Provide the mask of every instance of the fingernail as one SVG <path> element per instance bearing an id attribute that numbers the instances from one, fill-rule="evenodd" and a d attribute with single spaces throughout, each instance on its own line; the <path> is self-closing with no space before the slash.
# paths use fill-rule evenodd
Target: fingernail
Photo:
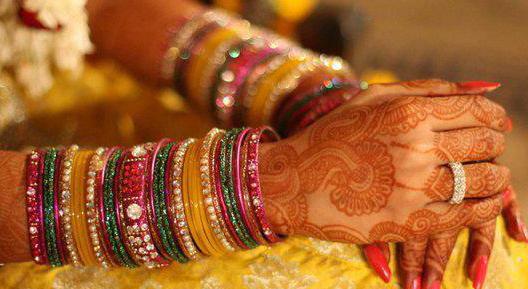
<path id="1" fill-rule="evenodd" d="M 502 194 L 503 199 L 503 203 L 504 207 L 508 206 L 511 202 L 512 198 L 512 192 L 510 188 L 505 189 Z"/>
<path id="2" fill-rule="evenodd" d="M 476 289 L 481 289 L 484 283 L 486 277 L 488 262 L 488 257 L 486 256 L 481 256 L 477 262 L 474 273 L 473 280 L 473 288 Z"/>
<path id="3" fill-rule="evenodd" d="M 527 228 L 525 224 L 520 218 L 520 216 L 517 217 L 518 229 L 522 239 L 524 242 L 528 242 L 528 232 Z"/>
<path id="4" fill-rule="evenodd" d="M 429 287 L 429 289 L 440 289 L 441 284 L 440 281 L 434 281 Z"/>
<path id="5" fill-rule="evenodd" d="M 384 256 L 381 250 L 377 246 L 373 245 L 365 245 L 364 248 L 364 252 L 369 262 L 378 275 L 381 277 L 384 282 L 388 283 L 391 279 L 392 273 Z"/>
<path id="6" fill-rule="evenodd" d="M 414 279 L 413 280 L 410 284 L 410 286 L 406 289 L 421 289 L 421 277 L 419 276 Z"/>
<path id="7" fill-rule="evenodd" d="M 506 117 L 505 124 L 504 122 L 505 130 L 505 131 L 510 132 L 513 130 L 513 122 L 511 118 L 510 117 Z"/>
<path id="8" fill-rule="evenodd" d="M 477 81 L 470 81 L 466 82 L 462 82 L 458 83 L 458 86 L 465 89 L 477 89 L 481 88 L 488 89 L 492 89 L 497 88 L 501 86 L 501 84 L 497 82 Z"/>

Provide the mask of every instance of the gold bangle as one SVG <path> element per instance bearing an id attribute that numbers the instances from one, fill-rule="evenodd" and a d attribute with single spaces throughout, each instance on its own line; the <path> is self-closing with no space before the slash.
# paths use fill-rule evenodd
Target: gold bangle
<path id="1" fill-rule="evenodd" d="M 71 190 L 72 194 L 72 220 L 73 236 L 78 247 L 79 255 L 84 265 L 89 266 L 98 264 L 97 260 L 90 242 L 90 237 L 88 231 L 88 226 L 85 202 L 86 190 L 86 180 L 89 161 L 94 152 L 92 151 L 80 151 L 75 155 L 73 162 Z"/>
<path id="2" fill-rule="evenodd" d="M 191 178 L 192 172 L 193 159 L 194 151 L 199 145 L 199 141 L 198 141 L 189 145 L 184 161 L 183 176 L 184 174 L 182 189 L 183 187 L 183 198 L 185 213 L 191 234 L 191 235 L 197 246 L 200 251 L 205 255 L 210 256 L 212 253 L 208 249 L 210 248 L 206 244 L 206 242 L 203 238 L 203 234 L 199 231 L 198 226 L 199 221 L 193 213 L 194 210 L 191 197 L 193 193 L 192 189 L 195 189 Z"/>
<path id="3" fill-rule="evenodd" d="M 253 102 L 251 106 L 248 110 L 246 123 L 250 126 L 258 126 L 263 124 L 262 113 L 264 106 L 272 91 L 277 84 L 282 79 L 289 73 L 305 61 L 308 56 L 305 52 L 298 55 L 289 56 L 287 60 L 275 70 L 261 79 L 257 85 L 255 94 L 253 97 Z"/>
<path id="4" fill-rule="evenodd" d="M 188 67 L 187 73 L 185 76 L 185 82 L 187 86 L 187 91 L 190 97 L 197 100 L 201 99 L 200 94 L 200 81 L 203 76 L 202 73 L 205 67 L 211 59 L 210 57 L 217 47 L 222 45 L 222 43 L 229 40 L 238 38 L 237 36 L 237 32 L 231 28 L 223 27 L 212 32 L 207 37 L 202 46 L 194 57 L 192 57 Z"/>

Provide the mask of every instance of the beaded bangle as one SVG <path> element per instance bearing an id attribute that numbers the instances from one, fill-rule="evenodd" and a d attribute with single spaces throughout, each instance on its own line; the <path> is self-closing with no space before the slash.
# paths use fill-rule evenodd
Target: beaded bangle
<path id="1" fill-rule="evenodd" d="M 235 249 L 228 240 L 219 220 L 219 209 L 218 202 L 216 199 L 216 195 L 212 184 L 214 172 L 210 171 L 211 148 L 214 144 L 214 139 L 226 133 L 224 131 L 217 129 L 212 129 L 206 136 L 200 151 L 200 164 L 201 180 L 203 199 L 210 227 L 216 236 L 215 240 L 219 241 L 225 251 L 234 251 Z"/>
<path id="2" fill-rule="evenodd" d="M 101 193 L 99 198 L 100 204 L 99 215 L 100 213 L 101 226 L 103 234 L 104 244 L 107 244 L 107 251 L 112 258 L 114 264 L 132 268 L 137 266 L 127 250 L 121 233 L 117 209 L 117 193 L 119 182 L 115 179 L 117 178 L 120 165 L 119 161 L 122 155 L 122 151 L 117 148 L 112 148 L 107 154 L 103 170 L 100 174 L 100 178 L 103 184 Z"/>
<path id="3" fill-rule="evenodd" d="M 232 162 L 233 174 L 234 192 L 238 209 L 242 218 L 241 218 L 247 229 L 252 239 L 259 244 L 263 244 L 267 243 L 263 239 L 257 227 L 255 226 L 251 216 L 250 206 L 247 206 L 245 192 L 245 183 L 243 187 L 242 181 L 244 178 L 244 169 L 243 165 L 246 157 L 242 153 L 242 148 L 244 140 L 250 129 L 246 128 L 240 132 L 234 142 L 233 151 L 233 157 Z"/>
<path id="4" fill-rule="evenodd" d="M 98 176 L 102 170 L 104 165 L 102 158 L 103 158 L 107 150 L 104 148 L 98 148 L 90 159 L 89 164 L 86 183 L 86 208 L 87 220 L 91 243 L 93 251 L 94 252 L 98 262 L 101 266 L 105 268 L 109 267 L 110 261 L 105 252 L 104 241 L 100 233 L 101 229 L 98 211 L 102 203 L 98 204 L 100 188 L 98 188 L 101 184 L 98 180 Z"/>
<path id="5" fill-rule="evenodd" d="M 93 248 L 90 242 L 90 234 L 88 231 L 88 220 L 86 204 L 87 191 L 86 182 L 89 164 L 89 162 L 94 153 L 91 151 L 80 151 L 75 156 L 72 167 L 72 181 L 71 185 L 72 197 L 72 218 L 73 236 L 78 249 L 80 258 L 84 265 L 89 266 L 98 264 Z"/>
<path id="6" fill-rule="evenodd" d="M 63 160 L 60 181 L 60 211 L 62 211 L 62 215 L 60 217 L 64 239 L 69 257 L 69 259 L 74 266 L 78 266 L 82 264 L 80 261 L 77 245 L 73 237 L 72 226 L 72 214 L 71 210 L 73 201 L 71 197 L 72 167 L 74 157 L 79 148 L 75 145 L 74 145 L 67 149 Z"/>
<path id="7" fill-rule="evenodd" d="M 125 242 L 134 259 L 138 264 L 142 264 L 149 268 L 168 265 L 168 261 L 159 253 L 153 242 L 152 235 L 149 226 L 145 193 L 146 179 L 148 156 L 152 151 L 152 143 L 137 146 L 123 154 L 123 163 L 119 178 L 118 205 L 118 213 L 121 219 L 121 223 L 122 233 L 126 236 Z"/>
<path id="8" fill-rule="evenodd" d="M 35 150 L 28 155 L 27 161 L 26 184 L 26 197 L 28 228 L 31 253 L 34 260 L 37 264 L 47 264 L 48 262 L 46 243 L 45 236 L 43 204 L 43 186 L 41 180 L 44 173 L 44 159 L 45 153 L 39 150 Z"/>
<path id="9" fill-rule="evenodd" d="M 250 230 L 252 236 L 258 243 L 262 245 L 266 245 L 269 243 L 263 235 L 255 213 L 255 210 L 252 204 L 251 198 L 249 194 L 249 189 L 247 185 L 247 180 L 248 176 L 247 165 L 248 137 L 246 137 L 243 144 L 241 149 L 242 151 L 240 158 L 241 160 L 240 166 L 242 175 L 240 176 L 242 181 L 241 187 L 243 196 L 244 206 L 247 208 L 248 224 L 246 224 Z"/>
<path id="10" fill-rule="evenodd" d="M 187 151 L 190 145 L 195 142 L 195 139 L 186 139 L 178 148 L 172 162 L 172 179 L 171 183 L 172 187 L 171 194 L 169 194 L 167 203 L 169 204 L 169 214 L 172 215 L 173 224 L 172 229 L 174 234 L 179 242 L 181 247 L 190 259 L 194 260 L 201 256 L 201 254 L 197 248 L 190 234 L 188 218 L 191 216 L 186 216 L 186 212 L 184 207 L 183 190 L 183 182 L 184 162 Z"/>
<path id="11" fill-rule="evenodd" d="M 189 189 L 191 204 L 191 213 L 193 217 L 196 228 L 196 231 L 200 236 L 205 245 L 212 256 L 218 256 L 222 255 L 224 251 L 223 247 L 216 237 L 208 221 L 206 207 L 205 209 L 203 194 L 203 184 L 199 152 L 204 145 L 205 139 L 194 147 L 191 156 L 191 165 L 189 168 L 190 179 L 189 177 Z"/>
<path id="12" fill-rule="evenodd" d="M 44 163 L 43 190 L 44 225 L 45 229 L 46 250 L 48 255 L 49 263 L 54 267 L 63 265 L 59 254 L 59 248 L 57 243 L 56 226 L 54 215 L 54 200 L 55 182 L 54 182 L 56 170 L 56 161 L 58 157 L 58 149 L 52 148 L 46 152 Z"/>
<path id="13" fill-rule="evenodd" d="M 258 244 L 251 237 L 247 229 L 242 222 L 241 215 L 237 207 L 237 203 L 234 189 L 232 165 L 233 161 L 233 147 L 237 136 L 243 129 L 233 129 L 228 131 L 221 141 L 220 164 L 220 176 L 222 187 L 223 201 L 225 202 L 229 217 L 230 222 L 233 226 L 235 232 L 243 243 L 248 248 L 255 248 Z"/>
<path id="14" fill-rule="evenodd" d="M 165 182 L 166 166 L 169 156 L 169 152 L 175 144 L 166 138 L 165 140 L 160 141 L 154 152 L 151 170 L 154 174 L 150 180 L 152 184 L 150 192 L 151 194 L 151 206 L 154 207 L 151 227 L 156 228 L 161 242 L 161 246 L 167 254 L 168 258 L 172 258 L 180 263 L 184 263 L 188 261 L 188 258 L 186 257 L 173 237 L 167 213 L 167 207 L 165 201 L 166 189 Z"/>
<path id="15" fill-rule="evenodd" d="M 265 126 L 251 130 L 248 136 L 247 164 L 246 169 L 248 178 L 247 179 L 247 185 L 252 202 L 253 207 L 262 232 L 267 240 L 271 243 L 275 243 L 281 240 L 281 239 L 278 235 L 274 233 L 266 217 L 260 184 L 258 167 L 259 169 L 259 151 L 258 151 L 260 142 L 263 141 L 263 135 L 272 141 L 276 141 L 281 138 L 269 127 Z"/>

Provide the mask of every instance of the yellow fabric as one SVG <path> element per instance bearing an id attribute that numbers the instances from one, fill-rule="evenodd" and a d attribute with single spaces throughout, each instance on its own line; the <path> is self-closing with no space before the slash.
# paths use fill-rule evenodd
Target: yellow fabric
<path id="1" fill-rule="evenodd" d="M 251 251 L 241 252 L 217 258 L 212 257 L 182 265 L 175 263 L 164 269 L 126 269 L 120 268 L 107 270 L 94 267 L 76 269 L 70 266 L 62 268 L 54 269 L 29 263 L 7 265 L 0 270 L 0 288 L 57 288 L 87 288 L 91 289 L 108 288 L 120 289 L 181 288 L 189 289 L 194 288 L 212 289 L 221 288 L 245 288 L 272 289 L 287 288 L 291 289 L 304 288 L 396 289 L 400 288 L 396 277 L 388 284 L 384 284 L 365 263 L 358 246 L 333 243 L 307 238 L 290 238 L 285 242 L 271 248 L 261 247 Z M 484 289 L 517 289 L 528 288 L 528 261 L 528 246 L 514 241 L 506 236 L 502 219 L 498 223 L 497 235 L 493 252 L 490 261 L 488 274 Z M 464 264 L 466 253 L 468 234 L 466 229 L 460 236 L 453 254 L 449 262 L 442 289 L 472 289 L 470 281 L 465 276 Z M 391 260 L 391 269 L 396 272 L 394 260 Z"/>
<path id="2" fill-rule="evenodd" d="M 225 288 L 279 289 L 283 288 L 294 289 L 302 288 L 313 289 L 327 288 L 348 289 L 400 289 L 397 276 L 388 284 L 384 284 L 373 272 L 365 262 L 358 246 L 327 242 L 308 238 L 294 237 L 271 248 L 261 247 L 251 251 L 240 252 L 217 258 L 208 258 L 182 265 L 175 263 L 167 268 L 159 269 L 127 269 L 119 268 L 107 270 L 95 267 L 77 269 L 70 266 L 53 269 L 31 263 L 9 264 L 0 268 L 0 288 L 41 289 L 55 288 L 84 289 L 100 289 L 104 288 L 123 289 L 200 288 L 204 289 Z M 528 245 L 514 241 L 506 235 L 503 219 L 499 219 L 494 249 L 490 261 L 485 289 L 523 289 L 528 287 Z M 63 91 L 62 98 L 75 97 L 80 92 L 90 90 L 98 100 L 111 89 L 114 93 L 112 97 L 124 98 L 138 94 L 138 88 L 136 84 L 131 85 L 129 77 L 119 73 L 114 68 L 96 69 L 90 66 L 77 89 L 55 88 L 54 91 Z M 468 238 L 467 229 L 460 236 L 448 265 L 443 289 L 472 289 L 470 281 L 466 278 L 464 265 Z M 166 121 L 167 127 L 194 130 L 204 122 L 186 122 L 187 126 L 179 125 L 180 119 L 171 114 L 171 121 Z M 146 139 L 138 137 L 139 133 L 132 136 L 125 134 L 112 141 L 122 143 L 132 141 L 139 143 Z M 169 135 L 166 130 L 154 136 L 146 136 L 154 139 Z M 202 128 L 192 133 L 203 135 L 208 131 Z M 391 260 L 391 269 L 396 273 L 395 260 Z M 54 105 L 42 104 L 48 110 L 53 110 Z M 93 140 L 94 135 L 90 135 L 90 141 L 101 143 L 100 139 Z M 83 146 L 82 138 L 72 140 Z M 183 107 L 170 105 L 172 111 Z M 94 84 L 93 79 L 99 79 L 98 84 Z M 153 120 L 159 113 L 151 116 Z"/>

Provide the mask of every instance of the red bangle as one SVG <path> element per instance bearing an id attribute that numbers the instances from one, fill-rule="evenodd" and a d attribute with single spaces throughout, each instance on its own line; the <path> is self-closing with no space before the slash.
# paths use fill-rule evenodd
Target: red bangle
<path id="1" fill-rule="evenodd" d="M 36 150 L 29 154 L 27 159 L 26 182 L 26 201 L 29 236 L 32 257 L 37 264 L 48 264 L 48 260 L 47 255 L 44 237 L 43 208 L 42 203 L 42 184 L 40 181 L 42 178 L 44 167 L 44 152 L 40 150 Z"/>
<path id="2" fill-rule="evenodd" d="M 59 207 L 60 197 L 60 185 L 61 173 L 63 169 L 63 161 L 65 154 L 65 150 L 61 149 L 57 154 L 55 162 L 54 183 L 53 202 L 54 218 L 56 226 L 55 235 L 56 233 L 56 242 L 58 250 L 59 257 L 63 265 L 68 264 L 67 252 L 63 235 L 63 231 L 62 226 L 63 222 L 60 222 L 61 215 Z"/>
<path id="3" fill-rule="evenodd" d="M 281 138 L 270 127 L 264 126 L 262 127 L 251 130 L 247 138 L 248 140 L 248 147 L 246 167 L 247 173 L 247 185 L 251 199 L 251 204 L 253 205 L 254 211 L 264 237 L 271 243 L 275 243 L 281 241 L 281 237 L 276 234 L 271 228 L 271 226 L 266 216 L 259 179 L 259 172 L 258 149 L 261 141 L 266 137 L 265 141 L 275 141 Z"/>
<path id="4" fill-rule="evenodd" d="M 121 226 L 123 235 L 125 236 L 124 241 L 134 259 L 138 264 L 142 264 L 150 268 L 166 266 L 169 262 L 159 252 L 153 242 L 153 235 L 149 227 L 147 207 L 147 201 L 145 197 L 147 179 L 146 177 L 149 155 L 152 151 L 153 143 L 136 146 L 132 149 L 125 152 L 123 156 L 123 164 L 120 172 L 118 196 L 119 203 L 118 210 L 121 219 Z"/>

